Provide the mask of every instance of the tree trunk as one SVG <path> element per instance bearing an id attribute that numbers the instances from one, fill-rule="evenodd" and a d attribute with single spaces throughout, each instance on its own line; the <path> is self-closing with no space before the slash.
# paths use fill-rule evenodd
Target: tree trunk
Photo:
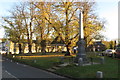
<path id="1" fill-rule="evenodd" d="M 49 52 L 53 52 L 54 48 L 53 46 L 50 50 L 52 51 Z"/>
<path id="2" fill-rule="evenodd" d="M 41 52 L 44 53 L 46 52 L 44 47 L 42 47 Z"/>
<path id="3" fill-rule="evenodd" d="M 19 45 L 19 54 L 22 54 L 22 50 L 20 42 Z"/>
<path id="4" fill-rule="evenodd" d="M 37 54 L 39 51 L 39 45 L 38 44 L 40 43 L 36 43 L 35 46 L 35 50 Z"/>
<path id="5" fill-rule="evenodd" d="M 14 54 L 16 54 L 16 43 L 14 43 Z"/>
<path id="6" fill-rule="evenodd" d="M 42 40 L 41 43 L 41 52 L 44 53 L 46 52 L 45 48 L 46 50 L 46 40 Z"/>
<path id="7" fill-rule="evenodd" d="M 29 53 L 32 53 L 32 49 L 31 51 L 32 45 L 30 44 L 28 45 L 29 49 Z"/>
<path id="8" fill-rule="evenodd" d="M 36 54 L 38 51 L 38 47 L 36 43 L 35 46 Z"/>
<path id="9" fill-rule="evenodd" d="M 66 45 L 67 51 L 65 55 L 66 56 L 70 56 L 70 52 L 69 45 L 70 44 Z"/>
<path id="10" fill-rule="evenodd" d="M 24 53 L 26 46 L 26 44 L 24 42 L 22 45 L 22 53 Z"/>

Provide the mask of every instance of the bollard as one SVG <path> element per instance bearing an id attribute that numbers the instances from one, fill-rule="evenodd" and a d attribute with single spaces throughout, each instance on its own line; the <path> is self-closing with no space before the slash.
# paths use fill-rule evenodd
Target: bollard
<path id="1" fill-rule="evenodd" d="M 115 58 L 115 53 L 113 53 L 112 56 L 112 58 Z"/>
<path id="2" fill-rule="evenodd" d="M 93 63 L 93 58 L 92 57 L 90 58 L 91 64 L 92 66 Z"/>
<path id="3" fill-rule="evenodd" d="M 101 57 L 100 59 L 100 63 L 103 64 L 104 64 L 104 57 Z"/>
<path id="4" fill-rule="evenodd" d="M 15 58 L 14 54 L 13 57 L 14 58 Z"/>
<path id="5" fill-rule="evenodd" d="M 36 63 L 36 60 L 34 60 L 34 63 Z"/>
<path id="6" fill-rule="evenodd" d="M 98 78 L 103 78 L 103 72 L 99 71 L 97 71 L 96 76 Z"/>
<path id="7" fill-rule="evenodd" d="M 60 63 L 64 63 L 64 57 L 60 57 Z"/>
<path id="8" fill-rule="evenodd" d="M 79 66 L 83 66 L 83 58 L 79 58 L 78 63 Z"/>

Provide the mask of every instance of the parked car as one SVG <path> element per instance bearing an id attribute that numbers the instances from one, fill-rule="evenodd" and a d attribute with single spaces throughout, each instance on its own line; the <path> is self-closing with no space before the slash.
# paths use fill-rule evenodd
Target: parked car
<path id="1" fill-rule="evenodd" d="M 120 58 L 120 47 L 116 49 L 115 56 L 116 58 Z"/>
<path id="2" fill-rule="evenodd" d="M 108 56 L 113 57 L 113 55 L 114 55 L 116 51 L 112 49 L 108 49 L 104 51 L 104 55 Z"/>

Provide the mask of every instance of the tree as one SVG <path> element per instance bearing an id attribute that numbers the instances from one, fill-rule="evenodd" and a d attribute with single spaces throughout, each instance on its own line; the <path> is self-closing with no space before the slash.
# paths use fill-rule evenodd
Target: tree
<path id="1" fill-rule="evenodd" d="M 10 14 L 11 12 L 11 16 L 9 20 L 5 18 L 4 19 L 5 23 L 6 21 L 8 25 L 9 23 L 9 26 L 4 26 L 5 30 L 6 28 L 6 33 L 9 33 L 10 39 L 11 40 L 16 43 L 19 43 L 19 52 L 21 53 L 22 50 L 21 45 L 22 47 L 22 42 L 24 42 L 26 37 L 27 37 L 28 46 L 29 50 L 29 53 L 32 53 L 31 48 L 32 48 L 33 32 L 34 27 L 33 24 L 34 13 L 33 15 L 34 11 L 34 8 L 32 4 L 31 6 L 32 2 L 29 3 L 21 3 L 18 5 L 12 10 L 11 10 Z M 24 47 L 24 44 L 23 45 Z"/>
<path id="2" fill-rule="evenodd" d="M 43 52 L 43 53 L 47 51 L 45 51 L 46 45 L 46 43 L 50 42 L 49 41 L 50 30 L 51 30 L 50 26 L 46 20 L 45 18 L 48 17 L 46 18 L 50 18 L 50 15 L 48 15 L 50 11 L 51 5 L 51 3 L 45 2 L 37 2 L 33 4 L 36 8 L 37 10 L 36 11 L 35 18 L 35 22 L 36 28 L 35 26 L 36 33 L 35 34 L 37 37 L 37 41 L 38 39 L 40 46 L 41 44 L 41 52 Z"/>
<path id="3" fill-rule="evenodd" d="M 54 32 L 59 36 L 61 36 L 66 45 L 67 51 L 69 56 L 70 52 L 71 44 L 74 42 L 72 41 L 77 41 L 78 39 L 78 30 L 79 26 L 78 21 L 79 21 L 79 17 L 77 16 L 78 12 L 77 10 L 79 9 L 84 12 L 83 15 L 83 20 L 84 24 L 83 22 L 84 28 L 85 40 L 87 44 L 86 47 L 89 44 L 96 35 L 97 33 L 98 35 L 99 31 L 103 29 L 104 25 L 103 21 L 100 21 L 98 17 L 97 17 L 93 11 L 94 11 L 93 8 L 95 4 L 95 2 L 90 2 L 88 1 L 84 2 L 76 2 L 78 3 L 72 2 L 59 2 L 53 5 L 54 9 L 53 13 L 54 17 L 56 18 L 51 20 L 47 18 L 45 19 L 51 24 L 54 29 Z M 74 46 L 73 44 L 72 46 Z"/>
<path id="4" fill-rule="evenodd" d="M 71 21 L 75 19 L 74 14 L 75 16 L 75 11 L 78 9 L 75 8 L 74 10 L 72 6 L 73 3 L 71 2 L 60 2 L 55 4 L 54 5 L 53 7 L 54 9 L 52 13 L 53 16 L 54 14 L 54 18 L 52 20 L 46 17 L 45 19 L 51 24 L 54 30 L 54 33 L 56 33 L 56 36 L 60 36 L 66 45 L 67 50 L 67 54 L 70 55 L 70 48 L 71 40 L 72 40 L 79 34 L 75 34 L 71 33 L 71 36 L 70 34 L 69 36 L 70 32 L 74 32 L 75 31 L 75 33 L 77 29 L 75 29 L 76 27 L 76 26 L 75 24 L 72 28 L 73 23 L 74 25 L 74 20 L 73 22 Z M 76 25 L 76 22 L 75 23 Z"/>
<path id="5" fill-rule="evenodd" d="M 4 20 L 8 25 L 9 23 L 9 26 L 3 25 L 4 28 L 9 37 L 9 38 L 13 43 L 14 41 L 14 44 L 18 43 L 19 45 L 19 54 L 23 53 L 22 52 L 21 43 L 23 41 L 22 36 L 24 36 L 24 28 L 22 26 L 22 20 L 21 22 L 19 14 L 15 15 L 17 14 L 13 14 L 12 21 L 12 22 L 8 19 L 4 18 Z M 15 49 L 15 48 L 14 47 L 14 49 Z"/>
<path id="6" fill-rule="evenodd" d="M 109 43 L 109 47 L 110 49 L 114 49 L 115 46 L 115 42 L 114 41 L 110 41 Z"/>
<path id="7" fill-rule="evenodd" d="M 95 2 L 91 2 L 87 1 L 86 2 L 82 2 L 81 5 L 79 5 L 81 9 L 82 12 L 83 10 L 83 18 L 84 32 L 85 36 L 86 46 L 88 46 L 92 40 L 93 39 L 99 36 L 99 39 L 101 35 L 101 38 L 102 38 L 101 34 L 100 33 L 100 32 L 104 27 L 104 25 L 105 21 L 100 20 L 97 15 L 96 15 L 94 11 L 96 10 L 94 10 L 95 4 Z"/>
<path id="8" fill-rule="evenodd" d="M 102 41 L 103 43 L 106 47 L 108 50 L 110 48 L 109 41 Z"/>
<path id="9" fill-rule="evenodd" d="M 32 2 L 26 3 L 19 5 L 17 10 L 20 12 L 20 19 L 22 22 L 22 26 L 24 26 L 24 39 L 26 36 L 27 40 L 29 49 L 29 53 L 33 52 L 31 50 L 33 37 L 36 37 L 36 47 L 40 46 L 39 45 L 40 43 L 42 52 L 45 52 L 46 43 L 49 43 L 58 36 L 60 36 L 62 40 L 65 44 L 67 49 L 67 55 L 70 55 L 71 48 L 76 45 L 77 40 L 78 42 L 79 23 L 79 19 L 78 15 L 79 13 L 78 9 L 79 10 L 83 11 L 83 21 L 85 38 L 86 44 L 87 42 L 86 47 L 91 42 L 93 38 L 97 38 L 95 37 L 101 34 L 98 33 L 104 28 L 104 21 L 100 20 L 97 15 L 96 16 L 93 7 L 94 9 L 95 2 L 90 2 L 86 0 L 86 2 L 58 2 L 54 3 L 42 2 Z M 37 52 L 37 48 L 36 49 Z"/>
<path id="10" fill-rule="evenodd" d="M 21 14 L 20 13 L 21 19 L 22 20 L 24 24 L 23 25 L 25 29 L 24 32 L 25 33 L 24 36 L 27 37 L 28 47 L 29 52 L 27 53 L 32 53 L 32 49 L 31 51 L 32 47 L 33 34 L 34 24 L 33 26 L 34 12 L 35 8 L 34 7 L 32 4 L 33 4 L 33 2 L 30 2 L 26 3 L 21 3 L 18 7 Z"/>

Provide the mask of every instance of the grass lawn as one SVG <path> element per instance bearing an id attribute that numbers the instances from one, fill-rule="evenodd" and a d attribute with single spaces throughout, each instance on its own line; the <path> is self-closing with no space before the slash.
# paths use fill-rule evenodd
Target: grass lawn
<path id="1" fill-rule="evenodd" d="M 86 66 L 76 66 L 72 65 L 70 66 L 64 67 L 56 71 L 56 72 L 61 73 L 65 75 L 67 75 L 71 76 L 75 78 L 96 78 L 96 72 L 98 71 L 102 71 L 103 73 L 104 78 L 118 78 L 118 61 L 111 58 L 106 57 L 105 60 L 105 64 L 100 64 L 94 65 L 90 66 L 92 65 Z"/>
<path id="2" fill-rule="evenodd" d="M 22 58 L 24 59 L 16 58 L 11 58 L 14 60 L 25 64 L 33 66 L 38 68 L 47 69 L 52 67 L 56 65 L 57 65 L 61 64 L 59 62 L 60 59 L 57 57 L 41 57 L 39 58 Z M 10 59 L 10 56 L 9 57 Z"/>
<path id="3" fill-rule="evenodd" d="M 64 55 L 66 53 L 35 53 L 29 54 L 25 53 L 23 54 L 16 54 L 16 56 L 31 56 L 44 55 Z"/>
<path id="4" fill-rule="evenodd" d="M 118 60 L 112 59 L 114 58 L 106 57 L 105 58 L 105 64 L 98 64 L 86 66 L 77 66 L 73 64 L 65 67 L 62 67 L 54 72 L 59 73 L 65 75 L 70 76 L 74 78 L 96 78 L 96 72 L 98 71 L 102 71 L 103 73 L 104 78 L 118 78 Z M 22 59 L 14 58 L 14 60 L 30 65 L 36 67 L 40 68 L 47 69 L 60 64 L 60 62 L 59 64 L 60 58 L 58 57 L 41 57 L 37 58 L 26 58 Z M 33 62 L 36 60 L 36 63 Z"/>

